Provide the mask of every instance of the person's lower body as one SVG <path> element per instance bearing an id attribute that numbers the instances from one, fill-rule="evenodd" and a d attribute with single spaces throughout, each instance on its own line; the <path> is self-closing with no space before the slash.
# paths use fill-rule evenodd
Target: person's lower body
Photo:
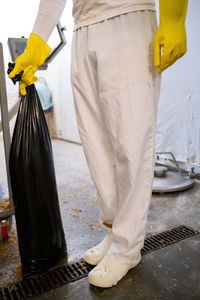
<path id="1" fill-rule="evenodd" d="M 138 264 L 141 259 L 141 250 L 144 244 L 148 211 L 151 198 L 154 163 L 156 119 L 160 84 L 160 77 L 154 68 L 153 45 L 153 39 L 157 28 L 156 13 L 151 11 L 138 11 L 118 16 L 87 27 L 83 27 L 74 32 L 72 48 L 72 57 L 71 76 L 78 126 L 83 148 L 90 171 L 98 193 L 99 217 L 101 223 L 109 226 L 110 236 L 109 243 L 105 243 L 106 249 L 100 249 L 98 259 L 93 259 L 93 264 L 98 264 L 89 275 L 89 283 L 100 286 L 111 286 L 119 281 L 127 272 L 130 268 Z M 112 277 L 112 273 L 118 273 L 118 276 Z M 91 257 L 92 253 L 86 253 Z M 105 272 L 106 268 L 109 272 Z"/>

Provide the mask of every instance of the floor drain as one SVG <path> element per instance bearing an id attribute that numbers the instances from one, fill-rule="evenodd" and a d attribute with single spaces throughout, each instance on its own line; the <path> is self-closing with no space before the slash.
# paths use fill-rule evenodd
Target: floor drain
<path id="1" fill-rule="evenodd" d="M 90 270 L 92 270 L 93 266 L 89 265 L 82 260 L 78 261 L 78 262 L 71 264 L 57 267 L 57 268 L 48 271 L 39 275 L 35 276 L 28 277 L 19 282 L 15 283 L 4 288 L 0 289 L 0 300 L 13 300 L 26 299 L 31 297 L 36 296 L 56 288 L 64 284 L 72 282 L 87 276 Z"/>
<path id="2" fill-rule="evenodd" d="M 178 242 L 182 240 L 198 234 L 200 234 L 200 232 L 196 231 L 191 228 L 184 226 L 186 225 L 182 225 L 173 229 L 154 235 L 146 238 L 145 240 L 143 249 L 141 250 L 141 254 L 143 255 L 148 253 L 165 247 Z"/>
<path id="3" fill-rule="evenodd" d="M 84 259 L 72 264 L 61 266 L 44 273 L 37 276 L 32 276 L 4 288 L 0 289 L 0 300 L 20 300 L 30 298 L 41 294 L 49 291 L 63 285 L 80 279 L 87 276 L 90 271 L 94 267 L 84 262 Z M 183 225 L 178 227 L 146 238 L 142 252 L 142 256 L 152 251 L 160 249 L 182 240 L 198 234 L 200 234 L 200 232 L 194 230 Z"/>

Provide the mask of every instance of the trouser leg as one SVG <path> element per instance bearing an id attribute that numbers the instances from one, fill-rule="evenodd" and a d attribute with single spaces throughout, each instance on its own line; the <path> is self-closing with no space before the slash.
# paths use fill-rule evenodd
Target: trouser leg
<path id="1" fill-rule="evenodd" d="M 113 156 L 113 148 L 105 124 L 104 118 L 99 100 L 97 69 L 95 57 L 94 53 L 90 52 L 90 34 L 88 28 L 84 27 L 74 32 L 72 47 L 72 55 L 71 76 L 72 86 L 75 103 L 75 108 L 79 132 L 84 152 L 91 175 L 97 189 L 99 208 L 99 216 L 101 223 L 105 222 L 112 225 L 116 213 L 115 210 L 115 202 L 117 198 L 117 194 L 115 172 L 115 162 Z"/>
<path id="2" fill-rule="evenodd" d="M 105 22 L 104 43 L 106 50 L 105 55 L 99 50 L 98 60 L 99 96 L 105 120 L 106 126 L 108 128 L 114 150 L 114 154 L 116 165 L 116 183 L 118 191 L 117 213 L 113 222 L 112 235 L 113 242 L 109 252 L 122 261 L 129 263 L 138 261 L 140 257 L 140 251 L 143 246 L 145 236 L 147 216 L 152 192 L 152 185 L 154 161 L 156 120 L 160 81 L 160 77 L 157 73 L 153 65 L 153 40 L 156 29 L 156 17 L 155 13 L 148 11 L 142 11 L 117 17 Z M 110 40 L 114 43 L 112 45 L 108 44 Z M 100 32 L 97 38 L 101 39 Z M 106 57 L 110 57 L 109 61 Z"/>

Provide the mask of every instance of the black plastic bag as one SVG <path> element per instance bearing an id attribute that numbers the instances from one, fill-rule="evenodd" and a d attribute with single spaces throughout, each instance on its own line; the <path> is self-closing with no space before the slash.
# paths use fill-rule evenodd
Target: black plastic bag
<path id="1" fill-rule="evenodd" d="M 66 246 L 59 206 L 53 159 L 51 142 L 48 129 L 45 118 L 35 86 L 32 85 L 27 87 L 27 95 L 21 97 L 18 113 L 11 144 L 9 164 L 12 188 L 19 245 L 23 274 L 28 275 L 41 272 L 53 266 L 62 258 L 66 256 Z"/>

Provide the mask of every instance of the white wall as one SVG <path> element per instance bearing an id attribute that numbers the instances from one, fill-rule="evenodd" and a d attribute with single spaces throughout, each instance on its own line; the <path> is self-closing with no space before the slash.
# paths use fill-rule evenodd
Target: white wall
<path id="1" fill-rule="evenodd" d="M 189 2 L 186 24 L 188 45 L 188 50 L 185 56 L 178 61 L 171 67 L 163 73 L 162 78 L 161 91 L 158 117 L 156 151 L 169 151 L 173 152 L 178 160 L 187 162 L 200 164 L 200 54 L 200 1 L 196 0 L 193 0 Z"/>
<path id="2" fill-rule="evenodd" d="M 200 43 L 199 36 L 200 20 L 199 16 L 200 8 L 200 1 L 196 0 L 191 0 L 189 4 L 186 23 L 188 40 L 188 51 L 186 55 L 177 62 L 169 69 L 163 73 L 162 78 L 161 92 L 158 117 L 156 151 L 169 151 L 173 152 L 178 160 L 200 164 L 200 80 Z M 76 124 L 70 80 L 70 60 L 71 42 L 73 26 L 73 20 L 71 14 L 72 5 L 70 0 L 68 2 L 61 19 L 62 25 L 66 26 L 67 30 L 66 35 L 68 44 L 50 65 L 47 71 L 42 71 L 38 72 L 38 76 L 44 76 L 53 92 L 56 133 L 57 136 L 74 141 L 80 142 Z M 5 59 L 6 64 L 10 59 L 6 44 L 8 36 L 18 37 L 22 35 L 28 36 L 32 29 L 34 21 L 36 16 L 39 0 L 9 0 L 2 1 L 0 13 L 0 41 L 4 43 Z M 7 80 L 9 102 L 9 106 L 13 103 L 17 93 L 17 88 L 14 88 L 11 82 Z M 57 39 L 57 35 L 55 31 L 49 42 L 50 46 L 56 45 Z"/>

